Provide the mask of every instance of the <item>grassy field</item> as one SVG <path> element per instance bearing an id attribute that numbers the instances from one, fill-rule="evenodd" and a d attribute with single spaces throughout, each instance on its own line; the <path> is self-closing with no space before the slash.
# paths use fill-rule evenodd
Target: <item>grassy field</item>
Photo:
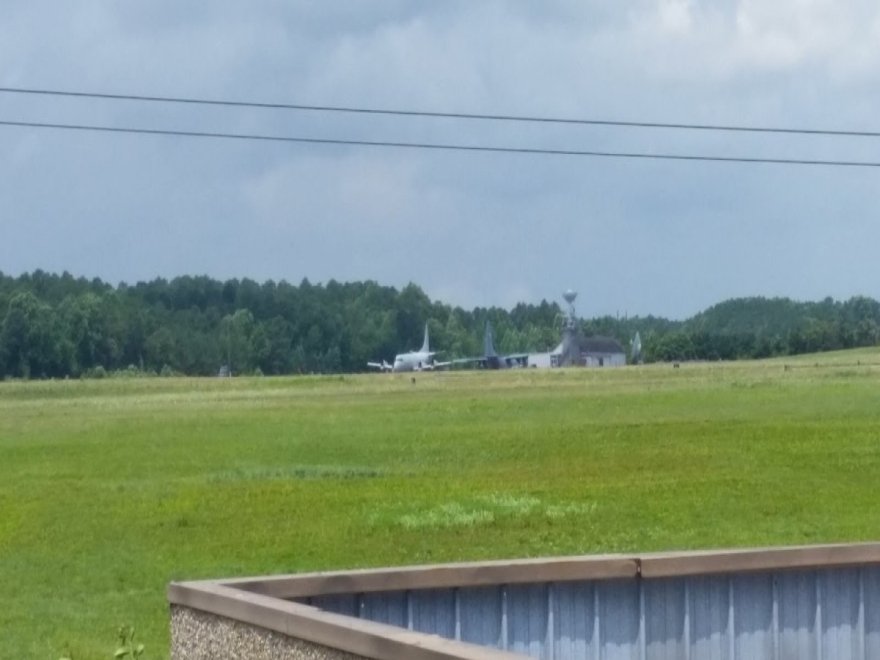
<path id="1" fill-rule="evenodd" d="M 266 379 L 166 379 L 0 384 L 0 658 L 56 659 L 68 649 L 76 660 L 111 657 L 118 625 L 133 623 L 151 658 L 168 657 L 166 585 L 170 580 L 266 574 L 332 568 L 596 552 L 868 540 L 880 538 L 877 477 L 880 472 L 880 352 L 872 350 L 749 363 L 661 365 L 621 369 L 443 373 L 408 376 L 387 375 Z"/>

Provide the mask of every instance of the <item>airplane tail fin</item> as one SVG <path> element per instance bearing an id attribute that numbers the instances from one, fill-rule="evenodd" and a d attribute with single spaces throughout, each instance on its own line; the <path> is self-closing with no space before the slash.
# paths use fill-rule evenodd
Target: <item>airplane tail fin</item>
<path id="1" fill-rule="evenodd" d="M 488 358 L 498 357 L 494 345 L 493 333 L 491 323 L 487 320 L 485 329 L 484 340 L 484 356 Z"/>
<path id="2" fill-rule="evenodd" d="M 430 351 L 429 346 L 429 335 L 428 324 L 426 321 L 425 325 L 424 336 L 423 344 L 420 350 L 420 352 L 426 353 Z"/>

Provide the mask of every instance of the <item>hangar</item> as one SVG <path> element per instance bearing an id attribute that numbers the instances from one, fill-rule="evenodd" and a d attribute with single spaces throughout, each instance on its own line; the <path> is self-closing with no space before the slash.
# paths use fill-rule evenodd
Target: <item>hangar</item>
<path id="1" fill-rule="evenodd" d="M 563 337 L 563 341 L 551 354 L 551 366 L 617 367 L 626 365 L 626 354 L 624 349 L 616 339 L 602 336 L 585 337 L 578 334 Z"/>
<path id="2" fill-rule="evenodd" d="M 563 321 L 561 342 L 555 349 L 548 353 L 529 355 L 528 366 L 539 367 L 569 367 L 573 366 L 592 367 L 614 367 L 626 365 L 626 350 L 615 338 L 601 336 L 585 337 L 577 329 L 578 324 L 574 306 L 577 293 L 569 289 L 562 295 L 570 307 Z"/>

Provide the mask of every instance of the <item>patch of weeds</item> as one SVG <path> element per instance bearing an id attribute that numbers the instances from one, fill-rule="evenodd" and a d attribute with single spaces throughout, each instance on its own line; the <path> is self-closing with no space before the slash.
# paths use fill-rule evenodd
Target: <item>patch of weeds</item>
<path id="1" fill-rule="evenodd" d="M 513 515 L 527 515 L 533 511 L 536 507 L 540 506 L 541 502 L 538 498 L 528 495 L 518 496 L 510 494 L 493 493 L 487 496 L 480 497 L 479 500 L 495 510 L 500 510 Z"/>
<path id="2" fill-rule="evenodd" d="M 135 630 L 134 626 L 124 625 L 119 628 L 117 633 L 118 645 L 112 657 L 116 659 L 123 659 L 128 658 L 132 660 L 137 660 L 143 656 L 145 652 L 145 648 L 144 644 L 135 641 Z M 58 660 L 78 660 L 79 656 L 75 656 L 68 648 Z"/>
<path id="3" fill-rule="evenodd" d="M 472 503 L 450 502 L 426 510 L 404 514 L 395 518 L 396 523 L 408 530 L 443 529 L 458 527 L 469 527 L 524 518 L 535 514 L 556 520 L 571 516 L 591 515 L 596 509 L 596 503 L 568 502 L 570 503 L 544 505 L 539 498 L 528 495 L 517 495 L 502 493 L 493 493 L 488 495 L 477 497 Z M 379 522 L 380 517 L 373 515 L 370 521 L 375 524 Z"/>
<path id="4" fill-rule="evenodd" d="M 398 520 L 399 524 L 408 530 L 429 529 L 439 529 L 455 527 L 471 527 L 482 524 L 494 523 L 495 517 L 491 511 L 483 509 L 468 509 L 458 503 L 450 503 L 419 513 L 402 515 Z"/>
<path id="5" fill-rule="evenodd" d="M 582 503 L 576 502 L 568 502 L 570 503 L 549 505 L 544 510 L 544 514 L 549 518 L 553 520 L 561 519 L 570 516 L 592 515 L 596 510 L 597 506 L 595 502 L 586 502 Z"/>
<path id="6" fill-rule="evenodd" d="M 385 475 L 386 471 L 378 469 L 358 466 L 287 466 L 275 468 L 241 468 L 210 474 L 206 478 L 209 483 L 245 481 L 283 480 L 348 479 L 378 478 Z"/>

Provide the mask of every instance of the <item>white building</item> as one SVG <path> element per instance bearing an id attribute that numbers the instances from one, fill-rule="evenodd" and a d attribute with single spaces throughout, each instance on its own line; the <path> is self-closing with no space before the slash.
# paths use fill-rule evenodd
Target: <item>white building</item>
<path id="1" fill-rule="evenodd" d="M 550 354 L 551 366 L 574 366 L 601 367 L 624 366 L 626 362 L 626 351 L 617 340 L 609 337 L 596 336 L 592 337 L 583 337 L 574 333 L 566 332 L 561 343 Z"/>

